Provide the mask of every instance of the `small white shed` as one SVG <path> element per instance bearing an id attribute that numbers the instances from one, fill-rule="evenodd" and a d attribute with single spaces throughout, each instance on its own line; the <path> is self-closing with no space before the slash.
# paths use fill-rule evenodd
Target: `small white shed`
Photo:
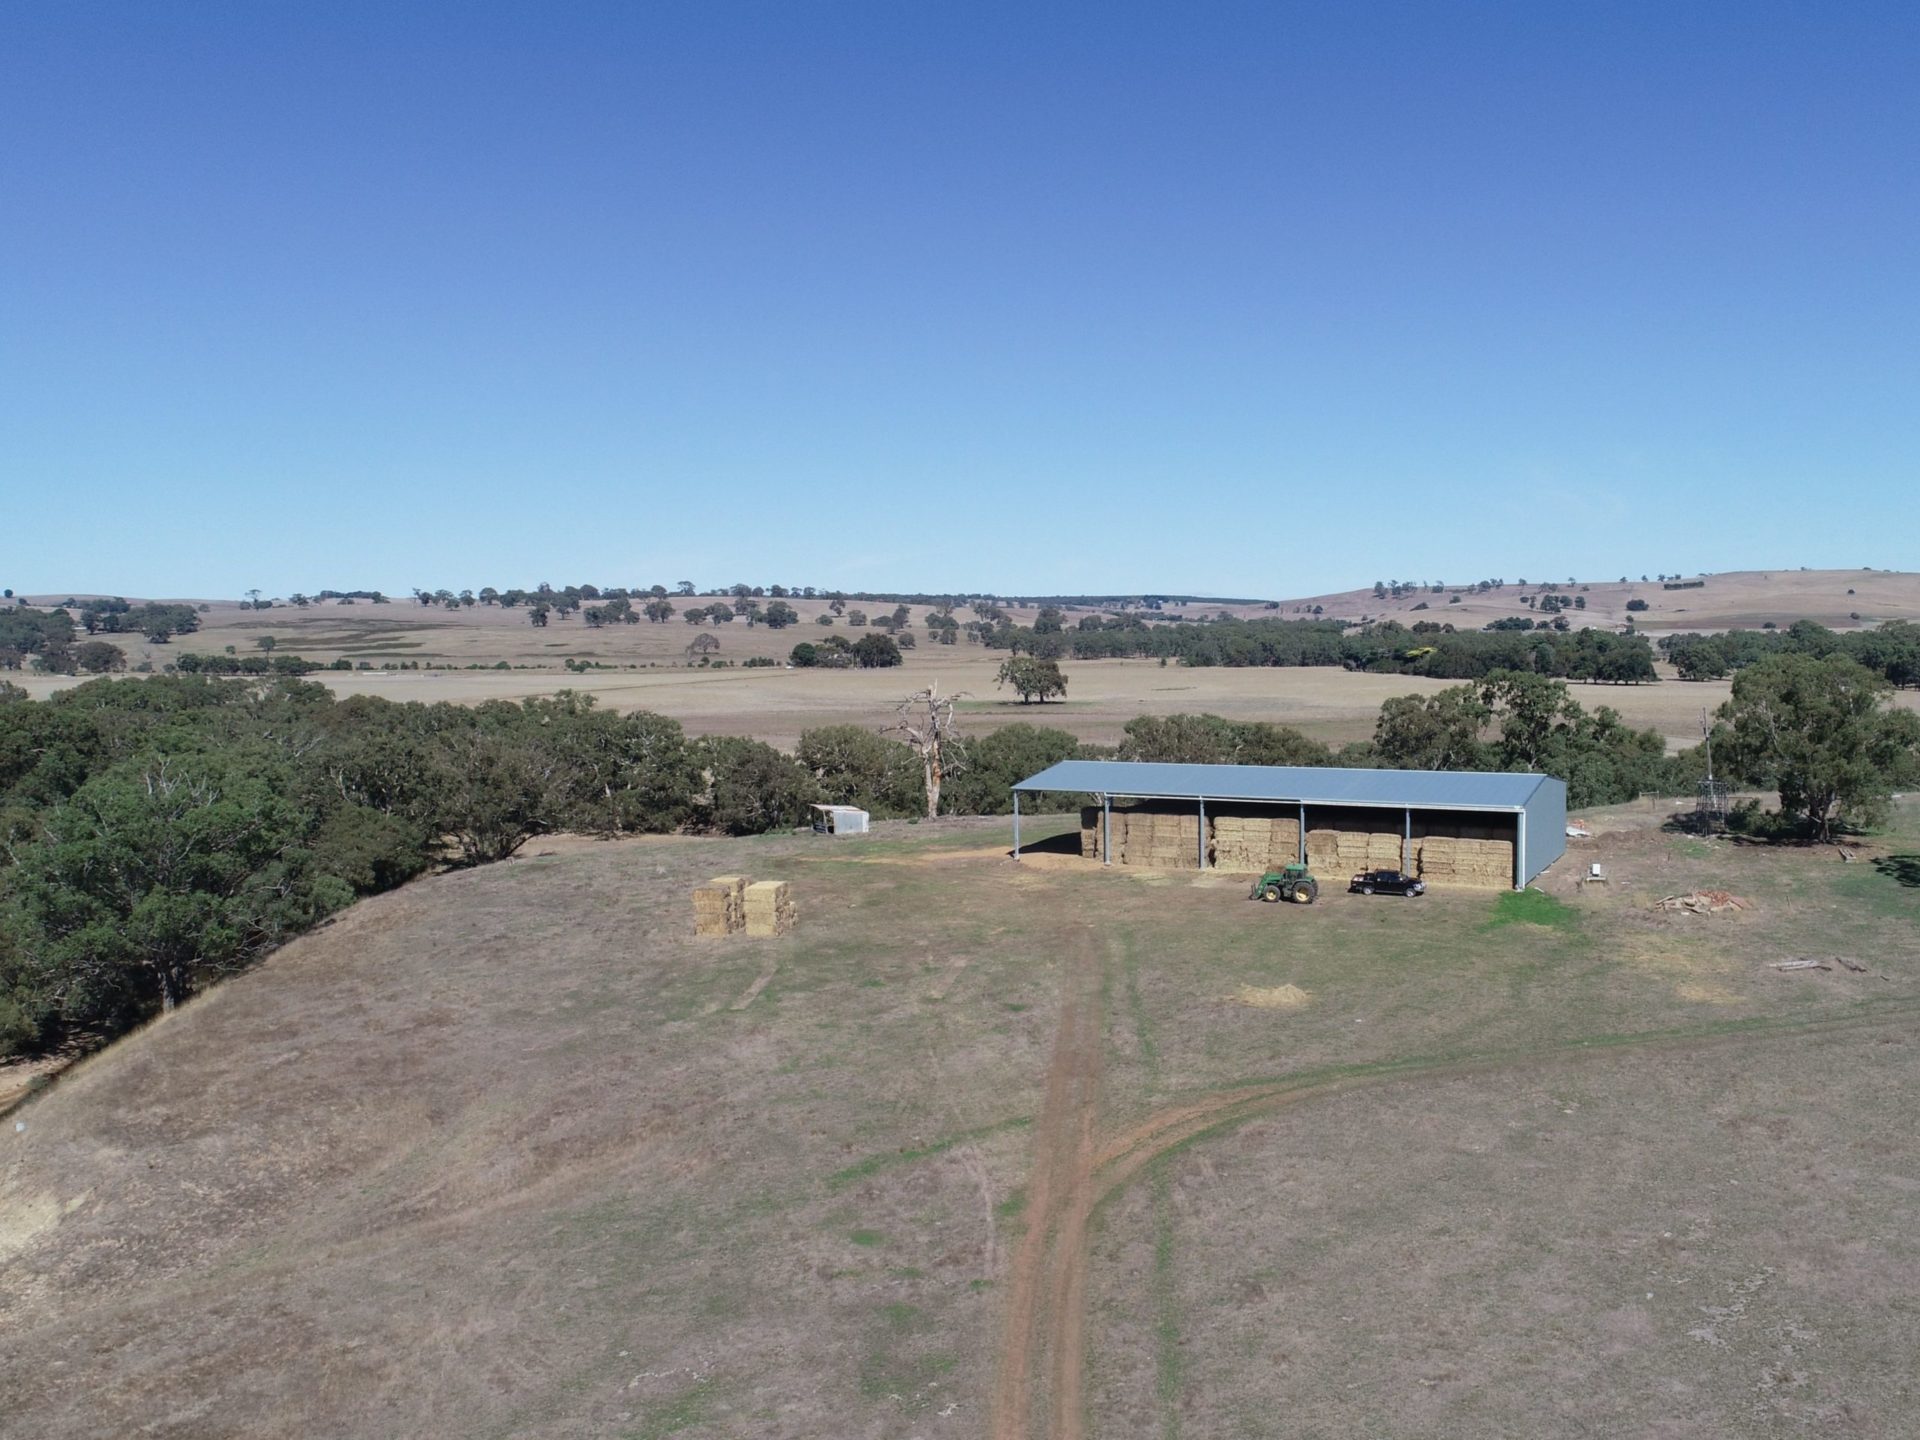
<path id="1" fill-rule="evenodd" d="M 870 826 L 870 817 L 867 811 L 852 806 L 823 804 L 816 804 L 811 807 L 815 810 L 814 828 L 816 832 L 839 835 L 868 833 Z"/>

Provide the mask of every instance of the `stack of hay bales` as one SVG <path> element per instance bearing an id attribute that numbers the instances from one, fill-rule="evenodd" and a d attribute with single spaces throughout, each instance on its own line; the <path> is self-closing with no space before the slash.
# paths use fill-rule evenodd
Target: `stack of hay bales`
<path id="1" fill-rule="evenodd" d="M 1081 808 L 1080 852 L 1083 858 L 1098 859 L 1100 855 L 1100 834 L 1101 810 L 1099 806 Z"/>
<path id="2" fill-rule="evenodd" d="M 1210 817 L 1214 869 L 1232 873 L 1259 874 L 1295 862 L 1299 857 L 1299 824 L 1295 817 L 1278 817 L 1269 813 L 1256 815 L 1222 814 Z"/>
<path id="3" fill-rule="evenodd" d="M 1431 826 L 1416 840 L 1419 876 L 1431 885 L 1503 889 L 1512 887 L 1514 872 L 1514 847 L 1509 826 L 1467 823 L 1457 826 Z"/>
<path id="4" fill-rule="evenodd" d="M 791 896 L 790 885 L 784 881 L 762 881 L 746 886 L 745 891 L 744 911 L 746 932 L 749 936 L 765 937 L 789 934 L 795 927 L 797 912 Z"/>
<path id="5" fill-rule="evenodd" d="M 1371 816 L 1329 818 L 1321 824 L 1311 824 L 1307 836 L 1307 851 L 1310 868 L 1324 879 L 1337 879 L 1371 869 L 1400 869 L 1403 862 L 1403 837 L 1400 827 Z"/>
<path id="6" fill-rule="evenodd" d="M 744 899 L 748 884 L 744 876 L 729 875 L 714 878 L 693 890 L 696 936 L 715 937 L 736 933 L 745 926 Z"/>
<path id="7" fill-rule="evenodd" d="M 1197 811 L 1185 812 L 1138 808 L 1123 812 L 1117 810 L 1112 814 L 1114 857 L 1123 864 L 1160 869 L 1199 868 L 1200 822 Z"/>

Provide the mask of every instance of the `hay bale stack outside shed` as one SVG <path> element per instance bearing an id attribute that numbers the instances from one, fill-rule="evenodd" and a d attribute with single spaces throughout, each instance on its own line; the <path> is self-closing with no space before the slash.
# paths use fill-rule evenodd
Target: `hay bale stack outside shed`
<path id="1" fill-rule="evenodd" d="M 729 875 L 714 878 L 695 888 L 693 894 L 696 936 L 715 937 L 736 933 L 744 927 L 744 899 L 747 883 L 745 876 Z"/>
<path id="2" fill-rule="evenodd" d="M 785 881 L 760 881 L 746 887 L 744 908 L 746 932 L 749 936 L 766 937 L 786 934 L 792 931 L 797 921 L 797 911 L 791 896 L 791 885 Z"/>

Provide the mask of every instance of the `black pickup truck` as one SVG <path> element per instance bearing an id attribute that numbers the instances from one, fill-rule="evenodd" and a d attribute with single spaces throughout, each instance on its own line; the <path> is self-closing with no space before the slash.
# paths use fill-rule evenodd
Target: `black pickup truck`
<path id="1" fill-rule="evenodd" d="M 1383 869 L 1363 872 L 1354 876 L 1350 882 L 1349 893 L 1358 893 L 1370 895 L 1377 893 L 1412 897 L 1424 894 L 1426 887 L 1423 881 L 1395 870 Z"/>

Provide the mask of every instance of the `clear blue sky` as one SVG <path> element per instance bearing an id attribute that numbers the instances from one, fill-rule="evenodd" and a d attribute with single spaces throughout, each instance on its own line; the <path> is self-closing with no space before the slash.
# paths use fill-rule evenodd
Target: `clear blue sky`
<path id="1" fill-rule="evenodd" d="M 1920 567 L 1920 12 L 1910 4 L 837 4 L 58 3 L 8 5 L 0 52 L 0 584 L 155 595 L 576 581 L 1291 594 L 1396 579 L 1803 566 Z"/>

